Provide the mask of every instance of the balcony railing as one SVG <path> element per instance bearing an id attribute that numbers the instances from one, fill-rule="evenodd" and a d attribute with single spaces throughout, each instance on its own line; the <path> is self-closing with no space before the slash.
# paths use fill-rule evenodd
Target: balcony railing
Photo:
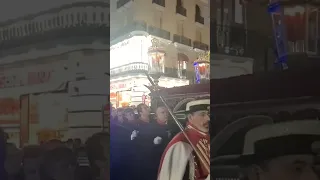
<path id="1" fill-rule="evenodd" d="M 160 6 L 165 7 L 165 0 L 152 0 L 152 3 L 156 4 Z"/>
<path id="2" fill-rule="evenodd" d="M 213 43 L 211 45 L 211 52 L 213 53 L 224 54 L 228 55 L 237 56 L 252 57 L 253 53 L 255 49 L 254 48 L 258 46 L 263 44 L 263 46 L 265 46 L 267 42 L 262 40 L 256 33 L 252 32 L 248 32 L 245 28 L 241 27 L 237 27 L 214 24 L 214 22 L 211 26 L 211 38 Z M 248 48 L 249 46 L 253 48 Z"/>
<path id="3" fill-rule="evenodd" d="M 196 15 L 195 18 L 195 22 L 202 24 L 204 24 L 204 17 L 200 16 L 201 15 Z"/>
<path id="4" fill-rule="evenodd" d="M 153 26 L 148 26 L 148 33 L 151 35 L 162 38 L 167 40 L 171 40 L 170 36 L 170 32 Z"/>
<path id="5" fill-rule="evenodd" d="M 187 12 L 186 8 L 185 8 L 182 6 L 176 6 L 176 13 L 186 17 L 187 16 Z"/>
<path id="6" fill-rule="evenodd" d="M 148 65 L 147 63 L 135 62 L 136 63 L 132 63 L 117 67 L 110 69 L 110 75 L 112 76 L 121 74 L 125 73 L 136 72 L 147 72 L 148 70 Z"/>
<path id="7" fill-rule="evenodd" d="M 123 6 L 131 1 L 132 0 L 118 0 L 117 3 L 117 9 Z"/>
<path id="8" fill-rule="evenodd" d="M 135 31 L 143 31 L 147 32 L 147 24 L 144 22 L 138 21 L 134 21 L 136 22 L 133 22 L 120 29 L 115 33 L 112 33 L 111 35 L 111 39 L 113 39 Z"/>
<path id="9" fill-rule="evenodd" d="M 173 37 L 173 42 L 179 43 L 187 46 L 192 46 L 191 43 L 191 39 L 180 35 L 174 34 Z"/>
<path id="10" fill-rule="evenodd" d="M 206 44 L 199 41 L 193 41 L 193 47 L 199 49 L 206 51 L 209 50 L 209 45 Z"/>

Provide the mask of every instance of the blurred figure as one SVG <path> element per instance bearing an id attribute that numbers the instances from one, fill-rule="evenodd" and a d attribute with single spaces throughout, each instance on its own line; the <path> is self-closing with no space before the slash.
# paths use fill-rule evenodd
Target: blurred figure
<path id="1" fill-rule="evenodd" d="M 45 151 L 49 151 L 54 149 L 57 148 L 61 147 L 65 147 L 64 143 L 62 141 L 55 139 L 53 139 L 47 142 L 45 142 L 42 144 L 42 148 L 43 147 Z"/>
<path id="2" fill-rule="evenodd" d="M 111 120 L 117 119 L 116 118 L 117 114 L 117 112 L 116 108 L 112 107 L 111 112 Z"/>
<path id="3" fill-rule="evenodd" d="M 167 124 L 169 116 L 169 113 L 166 107 L 162 106 L 159 106 L 156 110 L 156 119 L 154 123 L 154 126 L 151 132 L 154 134 L 150 135 L 150 141 L 154 142 L 153 143 L 153 146 L 151 148 L 149 160 L 150 176 L 149 180 L 150 179 L 157 179 L 157 176 L 159 165 L 161 158 L 163 152 L 170 141 L 172 137 L 171 136 L 171 132 L 169 129 Z"/>
<path id="4" fill-rule="evenodd" d="M 82 142 L 80 138 L 76 138 L 75 140 L 74 138 L 73 149 L 75 150 L 81 147 L 82 147 Z"/>
<path id="5" fill-rule="evenodd" d="M 124 111 L 124 116 L 125 120 L 126 124 L 125 122 L 125 127 L 129 128 L 131 130 L 135 129 L 137 125 L 137 120 L 133 109 L 131 108 L 126 108 Z"/>
<path id="6" fill-rule="evenodd" d="M 93 175 L 90 167 L 90 163 L 88 157 L 85 147 L 80 147 L 75 150 L 76 158 L 77 156 L 78 167 L 77 167 L 75 175 L 76 175 L 76 180 L 91 180 L 93 179 Z"/>
<path id="7" fill-rule="evenodd" d="M 122 108 L 118 108 L 117 111 L 117 116 L 116 117 L 117 123 L 121 125 L 124 124 L 125 120 L 124 122 L 124 109 Z"/>
<path id="8" fill-rule="evenodd" d="M 6 150 L 7 138 L 6 133 L 2 130 L 4 129 L 0 128 L 0 179 L 7 180 L 7 173 L 5 169 Z"/>
<path id="9" fill-rule="evenodd" d="M 105 180 L 109 180 L 110 178 L 110 157 L 109 159 L 110 153 L 110 135 L 105 132 L 101 132 L 103 133 L 98 133 L 89 138 L 86 143 L 88 156 L 93 173 L 95 179 Z"/>
<path id="10" fill-rule="evenodd" d="M 75 170 L 77 166 L 77 160 L 74 153 L 69 148 L 63 147 L 60 147 L 53 149 L 46 152 L 45 153 L 43 157 L 42 162 L 40 165 L 40 179 L 43 180 L 75 180 Z"/>
<path id="11" fill-rule="evenodd" d="M 22 178 L 22 159 L 23 155 L 21 150 L 18 149 L 15 145 L 11 143 L 7 143 L 6 148 L 6 155 L 5 168 L 8 176 L 8 180 L 18 180 Z"/>
<path id="12" fill-rule="evenodd" d="M 73 139 L 68 139 L 66 142 L 66 147 L 70 148 L 68 149 L 73 149 L 74 144 Z"/>
<path id="13" fill-rule="evenodd" d="M 24 180 L 40 180 L 39 167 L 40 169 L 40 161 L 43 154 L 43 150 L 40 146 L 36 145 L 31 145 L 23 148 L 23 154 L 22 167 L 24 175 Z"/>

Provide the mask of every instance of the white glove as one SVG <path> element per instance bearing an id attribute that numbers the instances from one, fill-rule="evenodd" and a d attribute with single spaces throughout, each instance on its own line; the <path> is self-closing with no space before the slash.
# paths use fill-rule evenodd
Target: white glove
<path id="1" fill-rule="evenodd" d="M 161 144 L 162 140 L 162 138 L 158 136 L 155 138 L 154 137 L 154 141 L 153 141 L 155 145 Z"/>
<path id="2" fill-rule="evenodd" d="M 210 174 L 209 174 L 205 180 L 210 180 L 211 179 Z"/>
<path id="3" fill-rule="evenodd" d="M 131 140 L 134 140 L 138 135 L 139 131 L 135 130 L 134 130 L 131 135 Z"/>

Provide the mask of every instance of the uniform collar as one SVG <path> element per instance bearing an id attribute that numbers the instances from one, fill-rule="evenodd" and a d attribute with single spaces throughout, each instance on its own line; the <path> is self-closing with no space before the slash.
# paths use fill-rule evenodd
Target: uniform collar
<path id="1" fill-rule="evenodd" d="M 201 131 L 195 127 L 192 123 L 188 122 L 187 123 L 186 129 L 190 129 L 195 131 L 200 134 L 204 136 L 207 136 L 208 134 L 208 133 Z"/>

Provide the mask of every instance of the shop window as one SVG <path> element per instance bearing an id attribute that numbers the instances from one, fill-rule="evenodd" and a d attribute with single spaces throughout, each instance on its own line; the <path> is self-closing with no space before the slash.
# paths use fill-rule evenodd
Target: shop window
<path id="1" fill-rule="evenodd" d="M 177 60 L 178 66 L 177 64 L 178 76 L 179 78 L 186 79 L 187 77 L 187 65 L 189 60 L 188 56 L 182 53 L 178 53 L 178 62 Z"/>

